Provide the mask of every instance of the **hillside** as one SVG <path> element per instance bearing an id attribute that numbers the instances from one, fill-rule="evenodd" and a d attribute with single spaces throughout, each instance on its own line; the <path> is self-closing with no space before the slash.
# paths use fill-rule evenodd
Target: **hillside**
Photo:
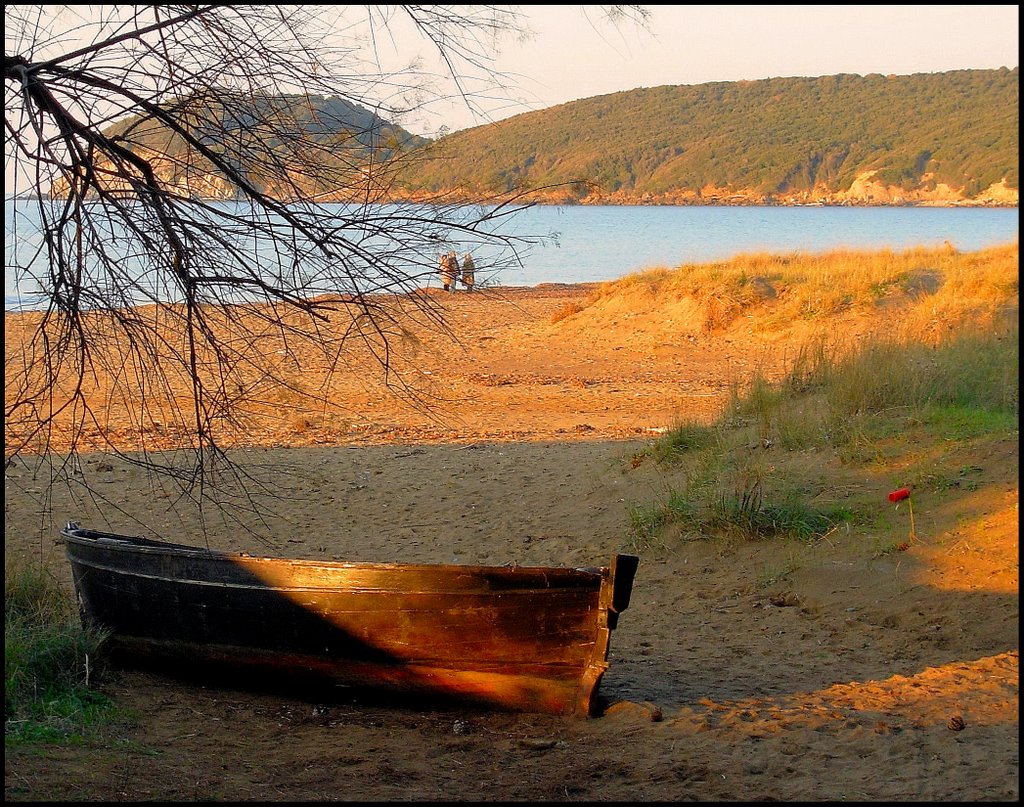
<path id="1" fill-rule="evenodd" d="M 253 100 L 227 99 L 227 108 L 204 99 L 179 99 L 179 114 L 199 142 L 232 164 L 241 156 L 250 182 L 270 196 L 335 201 L 355 197 L 381 200 L 438 198 L 470 201 L 527 190 L 539 202 L 570 204 L 964 204 L 1016 206 L 1019 194 L 1019 68 L 902 76 L 842 75 L 643 88 L 571 102 L 449 135 L 434 141 L 414 135 L 357 104 L 337 98 L 286 96 Z M 201 197 L 232 198 L 238 192 L 208 160 L 191 152 L 180 136 L 148 121 L 130 117 L 108 130 L 120 143 L 150 159 L 160 180 Z"/>
<path id="2" fill-rule="evenodd" d="M 291 95 L 260 97 L 237 97 L 223 89 L 213 97 L 180 98 L 168 103 L 193 139 L 227 165 L 244 167 L 246 182 L 271 197 L 331 199 L 341 188 L 359 188 L 367 194 L 367 165 L 384 166 L 429 142 L 350 100 L 334 97 Z M 181 136 L 149 115 L 126 117 L 103 132 L 117 144 L 149 159 L 159 181 L 203 198 L 234 198 L 239 190 L 213 165 L 210 156 L 201 154 Z M 381 170 L 377 179 L 382 182 L 391 172 Z M 64 186 L 58 182 L 53 193 L 60 194 Z M 112 187 L 129 183 L 107 182 Z"/>
<path id="3" fill-rule="evenodd" d="M 453 134 L 432 145 L 432 160 L 403 175 L 409 191 L 461 189 L 471 194 L 561 186 L 546 196 L 553 201 L 591 203 L 869 203 L 884 204 L 977 202 L 1017 204 L 1018 183 L 1019 69 L 1014 70 L 972 70 L 904 76 L 843 75 L 646 88 L 580 100 Z"/>

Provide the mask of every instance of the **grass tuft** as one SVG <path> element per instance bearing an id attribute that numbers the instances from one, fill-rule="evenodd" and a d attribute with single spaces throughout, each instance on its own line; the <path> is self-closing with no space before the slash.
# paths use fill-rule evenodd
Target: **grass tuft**
<path id="1" fill-rule="evenodd" d="M 97 673 L 98 652 L 104 638 L 103 634 L 82 627 L 68 594 L 50 574 L 37 568 L 5 563 L 5 742 L 55 743 L 79 740 L 95 726 L 105 721 L 112 713 L 110 700 L 90 687 Z"/>

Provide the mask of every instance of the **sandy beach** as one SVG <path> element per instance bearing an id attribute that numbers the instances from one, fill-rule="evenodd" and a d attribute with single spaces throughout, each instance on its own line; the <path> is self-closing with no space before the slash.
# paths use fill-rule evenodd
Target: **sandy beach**
<path id="1" fill-rule="evenodd" d="M 543 801 L 1016 801 L 1019 795 L 1018 446 L 1016 440 L 992 440 L 978 456 L 950 458 L 950 466 L 978 468 L 963 491 L 924 494 L 914 503 L 919 537 L 902 552 L 882 552 L 870 529 L 840 530 L 818 541 L 656 540 L 637 548 L 630 535 L 629 507 L 665 498 L 672 472 L 643 453 L 659 435 L 684 418 L 708 423 L 722 411 L 732 386 L 759 370 L 772 378 L 810 332 L 810 325 L 758 331 L 744 318 L 726 328 L 680 332 L 679 319 L 640 300 L 620 299 L 571 315 L 590 287 L 552 285 L 434 296 L 454 334 L 418 333 L 406 375 L 420 405 L 389 395 L 360 368 L 327 369 L 300 355 L 289 373 L 337 407 L 319 410 L 285 390 L 248 414 L 249 445 L 235 453 L 237 464 L 268 485 L 257 497 L 267 514 L 263 540 L 214 515 L 205 520 L 205 539 L 212 548 L 341 560 L 540 565 L 605 565 L 616 551 L 641 555 L 631 603 L 611 638 L 610 668 L 601 684 L 604 713 L 589 719 L 417 707 L 378 700 L 311 700 L 298 693 L 272 693 L 201 685 L 142 671 L 110 670 L 102 684 L 124 715 L 105 737 L 82 745 L 4 750 L 6 800 Z M 5 558 L 40 560 L 70 587 L 70 571 L 56 532 L 69 519 L 91 528 L 182 538 L 202 534 L 199 515 L 177 505 L 174 491 L 116 455 L 83 452 L 80 486 L 47 488 L 46 468 L 27 456 L 8 464 L 5 482 Z M 130 450 L 139 437 L 139 418 L 112 405 L 107 436 Z M 147 425 L 146 442 L 154 451 L 173 445 L 173 435 L 160 424 Z M 890 476 L 881 472 L 862 480 L 885 509 Z M 859 316 L 828 325 L 851 334 L 885 324 Z M 7 317 L 7 350 L 17 343 L 18 325 Z"/>

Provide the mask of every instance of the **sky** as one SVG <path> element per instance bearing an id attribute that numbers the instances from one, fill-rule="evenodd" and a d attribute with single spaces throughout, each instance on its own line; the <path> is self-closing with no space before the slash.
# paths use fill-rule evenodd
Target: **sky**
<path id="1" fill-rule="evenodd" d="M 692 5 L 650 6 L 649 32 L 626 20 L 617 26 L 602 20 L 598 6 L 521 6 L 535 35 L 525 42 L 507 42 L 501 48 L 495 67 L 513 76 L 506 94 L 517 103 L 492 102 L 488 118 L 475 115 L 462 104 L 447 104 L 438 121 L 410 121 L 407 127 L 418 134 L 435 134 L 429 130 L 442 124 L 452 131 L 579 99 L 644 87 L 799 76 L 878 73 L 899 75 L 1019 66 L 1018 5 Z"/>
<path id="2" fill-rule="evenodd" d="M 647 87 L 800 76 L 813 77 L 842 73 L 898 75 L 1019 66 L 1019 7 L 1015 5 L 646 5 L 651 14 L 646 29 L 627 19 L 614 24 L 603 18 L 601 6 L 565 5 L 520 5 L 532 35 L 523 40 L 509 38 L 482 46 L 484 54 L 495 55 L 492 67 L 504 77 L 497 92 L 470 84 L 478 107 L 470 109 L 463 100 L 441 101 L 396 121 L 413 133 L 431 137 L 584 98 Z M 425 40 L 397 23 L 388 27 L 389 41 L 378 41 L 380 63 L 394 69 L 422 55 L 426 69 L 436 70 Z M 13 160 L 5 163 L 5 190 L 15 189 Z"/>

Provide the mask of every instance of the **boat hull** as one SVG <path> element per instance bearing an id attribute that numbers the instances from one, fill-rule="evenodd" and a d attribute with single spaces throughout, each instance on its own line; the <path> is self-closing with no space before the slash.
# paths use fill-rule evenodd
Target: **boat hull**
<path id="1" fill-rule="evenodd" d="M 160 665 L 162 669 L 201 675 L 203 670 L 242 668 L 281 679 L 355 687 L 508 710 L 568 714 L 593 714 L 600 681 L 606 669 L 610 634 L 628 604 L 637 562 L 635 556 L 617 555 L 609 567 L 590 569 L 328 562 L 249 556 L 87 530 L 70 523 L 62 532 L 84 623 L 106 630 L 119 660 Z"/>

